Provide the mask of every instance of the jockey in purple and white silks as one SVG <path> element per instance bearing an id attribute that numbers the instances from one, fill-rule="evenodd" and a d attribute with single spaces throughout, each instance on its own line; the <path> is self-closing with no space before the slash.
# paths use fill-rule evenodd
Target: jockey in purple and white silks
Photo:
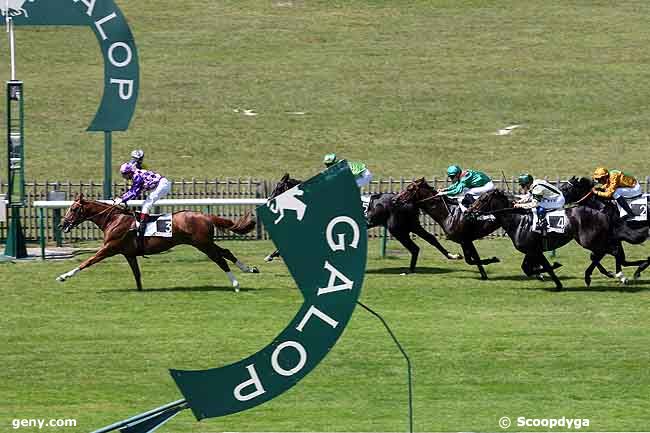
<path id="1" fill-rule="evenodd" d="M 171 185 L 167 179 L 158 173 L 149 170 L 137 169 L 134 164 L 128 162 L 121 165 L 120 172 L 124 178 L 132 180 L 131 188 L 120 197 L 115 199 L 115 204 L 125 203 L 133 199 L 143 192 L 151 191 L 143 204 L 140 215 L 139 227 L 139 241 L 142 241 L 147 220 L 154 203 L 169 193 Z"/>

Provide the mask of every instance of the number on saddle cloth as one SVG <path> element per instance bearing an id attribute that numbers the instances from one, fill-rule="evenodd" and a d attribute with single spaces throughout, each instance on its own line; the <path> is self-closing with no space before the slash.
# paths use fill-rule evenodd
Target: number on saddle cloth
<path id="1" fill-rule="evenodd" d="M 643 194 L 642 196 L 634 198 L 628 199 L 627 201 L 634 214 L 634 216 L 628 220 L 631 221 L 648 221 L 648 194 Z M 620 205 L 616 201 L 619 211 L 619 215 L 623 215 L 623 211 Z"/>
<path id="2" fill-rule="evenodd" d="M 157 215 L 150 216 L 156 219 L 148 222 L 146 227 L 144 237 L 171 237 L 173 233 L 172 232 L 172 213 Z"/>

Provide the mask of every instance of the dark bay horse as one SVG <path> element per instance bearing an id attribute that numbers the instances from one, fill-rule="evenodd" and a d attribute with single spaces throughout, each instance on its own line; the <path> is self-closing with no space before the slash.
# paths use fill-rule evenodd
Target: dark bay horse
<path id="1" fill-rule="evenodd" d="M 634 245 L 643 243 L 649 237 L 648 222 L 628 221 L 624 221 L 620 219 L 618 208 L 612 200 L 604 200 L 592 193 L 594 182 L 590 179 L 583 177 L 577 177 L 573 176 L 564 184 L 560 188 L 565 197 L 566 203 L 574 204 L 574 206 L 581 206 L 591 208 L 603 212 L 609 217 L 610 225 L 613 237 L 620 242 L 624 241 Z M 616 258 L 616 277 L 623 282 L 627 282 L 622 270 L 622 266 L 638 266 L 633 277 L 635 280 L 639 278 L 642 271 L 646 269 L 650 264 L 650 256 L 644 260 L 627 261 L 622 245 L 620 245 L 620 253 Z"/>
<path id="2" fill-rule="evenodd" d="M 512 200 L 503 191 L 496 189 L 483 194 L 471 207 L 470 211 L 482 213 L 486 212 L 494 215 L 499 223 L 507 233 L 516 249 L 526 255 L 521 267 L 528 276 L 535 272 L 535 266 L 541 265 L 543 271 L 548 273 L 554 282 L 557 290 L 561 290 L 562 286 L 553 269 L 544 255 L 545 251 L 557 249 L 574 240 L 580 245 L 591 252 L 591 263 L 585 271 L 584 276 L 585 283 L 588 287 L 591 282 L 591 275 L 597 266 L 600 271 L 609 276 L 599 263 L 607 253 L 618 258 L 621 253 L 620 243 L 612 235 L 609 217 L 604 213 L 598 210 L 579 206 L 566 209 L 567 220 L 563 233 L 549 232 L 545 236 L 533 230 L 533 215 L 529 210 L 514 208 Z"/>
<path id="3" fill-rule="evenodd" d="M 391 193 L 379 193 L 371 196 L 366 218 L 367 218 L 368 228 L 382 226 L 386 227 L 390 234 L 402 244 L 411 253 L 411 259 L 409 269 L 410 273 L 416 272 L 416 266 L 420 248 L 411 238 L 411 233 L 415 234 L 437 249 L 442 255 L 451 260 L 458 260 L 464 258 L 460 255 L 451 253 L 441 245 L 435 236 L 427 231 L 421 224 L 420 219 L 420 210 L 414 205 L 410 203 L 406 203 L 396 200 L 397 194 Z"/>
<path id="4" fill-rule="evenodd" d="M 481 259 L 472 241 L 485 237 L 500 227 L 494 218 L 466 218 L 459 205 L 456 201 L 444 195 L 438 195 L 437 191 L 426 182 L 424 177 L 414 181 L 403 191 L 398 194 L 395 198 L 398 202 L 410 205 L 425 212 L 439 224 L 449 239 L 461 245 L 464 255 L 467 264 L 477 266 L 483 281 L 488 278 L 483 266 L 501 261 L 496 257 Z"/>
<path id="5" fill-rule="evenodd" d="M 63 282 L 77 273 L 109 257 L 121 254 L 128 261 L 136 281 L 138 290 L 142 290 L 141 277 L 136 255 L 150 255 L 160 253 L 180 244 L 191 245 L 203 252 L 227 274 L 235 291 L 239 291 L 239 283 L 231 272 L 226 259 L 238 266 L 243 272 L 258 273 L 257 268 L 247 266 L 236 258 L 229 250 L 217 246 L 213 241 L 215 231 L 226 229 L 237 234 L 246 234 L 254 229 L 255 221 L 249 214 L 234 221 L 212 215 L 189 211 L 175 212 L 172 217 L 172 237 L 145 237 L 144 242 L 144 251 L 139 251 L 136 241 L 137 233 L 134 229 L 135 217 L 124 207 L 93 201 L 85 200 L 81 194 L 73 203 L 63 218 L 62 227 L 66 233 L 84 221 L 92 221 L 105 233 L 102 247 L 91 257 L 72 270 L 57 277 L 57 281 Z"/>
<path id="6" fill-rule="evenodd" d="M 387 227 L 388 231 L 411 253 L 411 259 L 409 269 L 410 273 L 416 272 L 416 266 L 420 248 L 410 237 L 411 233 L 416 234 L 437 249 L 447 258 L 453 260 L 462 259 L 461 255 L 450 253 L 440 244 L 434 235 L 426 231 L 422 226 L 419 219 L 419 211 L 414 205 L 398 203 L 394 200 L 396 193 L 379 193 L 371 196 L 367 212 L 367 218 L 368 228 L 383 226 Z M 282 178 L 269 196 L 269 200 L 302 182 L 291 178 L 287 172 Z M 279 256 L 278 250 L 265 257 L 265 261 L 270 261 Z"/>

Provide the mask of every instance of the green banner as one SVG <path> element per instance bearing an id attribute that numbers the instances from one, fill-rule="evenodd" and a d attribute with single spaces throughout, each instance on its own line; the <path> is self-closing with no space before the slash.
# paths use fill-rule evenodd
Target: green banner
<path id="1" fill-rule="evenodd" d="M 367 229 L 362 209 L 359 190 L 346 162 L 342 161 L 321 174 L 289 190 L 257 209 L 258 214 L 266 227 L 304 297 L 304 303 L 292 321 L 269 345 L 246 359 L 224 367 L 195 371 L 171 370 L 171 374 L 198 420 L 226 415 L 246 410 L 270 400 L 288 390 L 311 371 L 330 351 L 344 330 L 354 310 L 363 283 L 367 251 Z"/>
<path id="2" fill-rule="evenodd" d="M 113 0 L 0 0 L 0 24 L 5 24 L 5 17 L 8 13 L 16 26 L 40 26 L 44 25 L 65 26 L 89 26 L 97 36 L 104 61 L 104 92 L 99 108 L 87 131 L 123 131 L 127 129 L 135 110 L 139 87 L 139 65 L 137 51 L 133 36 L 125 18 Z"/>

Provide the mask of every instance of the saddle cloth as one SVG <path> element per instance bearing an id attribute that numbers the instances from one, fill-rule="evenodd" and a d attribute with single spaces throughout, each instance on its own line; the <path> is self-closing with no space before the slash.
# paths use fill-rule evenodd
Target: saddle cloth
<path id="1" fill-rule="evenodd" d="M 562 209 L 551 211 L 546 213 L 545 218 L 547 226 L 547 233 L 564 233 L 567 222 L 567 217 L 565 211 Z M 536 211 L 534 209 L 532 212 L 533 218 L 532 227 L 532 231 L 539 233 L 538 224 L 539 218 Z"/>
<path id="2" fill-rule="evenodd" d="M 362 208 L 363 206 L 364 217 L 367 217 L 367 214 L 372 196 L 370 195 L 362 195 L 361 198 Z"/>
<path id="3" fill-rule="evenodd" d="M 648 200 L 649 194 L 643 194 L 643 195 L 626 199 L 631 208 L 634 213 L 634 217 L 628 219 L 628 221 L 644 221 L 644 222 L 648 220 Z M 616 201 L 619 210 L 619 214 L 622 218 L 626 213 Z"/>
<path id="4" fill-rule="evenodd" d="M 152 215 L 149 217 L 158 217 L 153 221 L 149 221 L 145 230 L 144 237 L 172 237 L 172 216 L 171 212 L 166 214 L 158 215 Z"/>

